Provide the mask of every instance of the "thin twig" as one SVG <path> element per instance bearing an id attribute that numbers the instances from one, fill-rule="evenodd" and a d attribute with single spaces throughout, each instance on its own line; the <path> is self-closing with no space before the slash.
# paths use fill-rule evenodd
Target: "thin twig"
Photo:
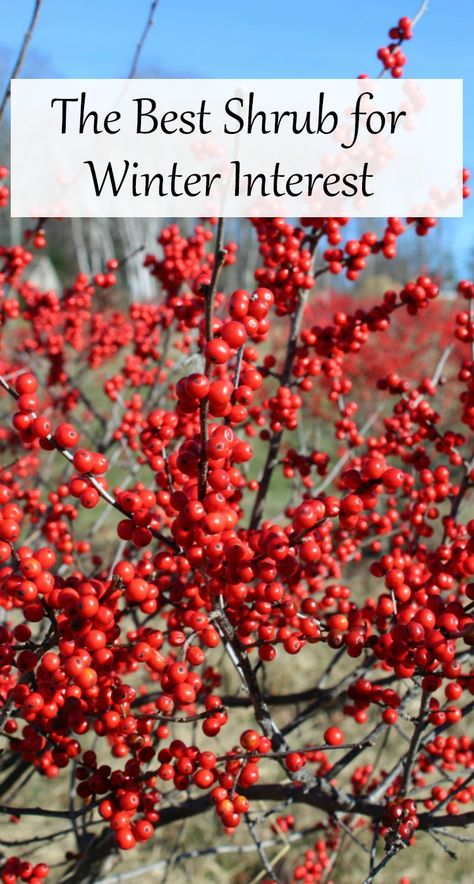
<path id="1" fill-rule="evenodd" d="M 375 866 L 376 855 L 378 838 L 379 838 L 380 823 L 378 821 L 375 823 L 373 837 L 370 851 L 369 876 L 372 874 Z"/>
<path id="2" fill-rule="evenodd" d="M 430 697 L 429 692 L 423 691 L 421 697 L 418 721 L 414 729 L 404 765 L 401 788 L 401 794 L 406 794 L 410 781 L 420 744 L 423 731 L 427 727 L 426 712 Z"/>
<path id="3" fill-rule="evenodd" d="M 135 78 L 141 54 L 149 32 L 153 26 L 154 22 L 154 16 L 159 0 L 152 0 L 149 10 L 148 17 L 144 28 L 136 48 L 129 74 L 129 79 Z"/>
<path id="4" fill-rule="evenodd" d="M 256 848 L 265 871 L 267 872 L 271 880 L 276 882 L 276 884 L 280 884 L 279 880 L 276 876 L 273 867 L 267 856 L 261 840 L 258 837 L 255 831 L 255 822 L 251 820 L 249 814 L 245 814 L 245 819 L 250 836 Z M 251 884 L 256 884 L 263 877 L 265 872 L 263 872 L 252 879 Z"/>
<path id="5" fill-rule="evenodd" d="M 411 25 L 412 31 L 416 26 L 420 20 L 423 16 L 428 10 L 429 6 L 429 0 L 423 0 L 417 12 L 412 20 Z"/>
<path id="6" fill-rule="evenodd" d="M 256 852 L 256 845 L 252 843 L 243 845 L 231 844 L 226 844 L 200 849 L 186 851 L 174 858 L 174 864 L 210 856 L 233 854 L 244 854 Z M 116 884 L 139 877 L 144 877 L 148 874 L 167 867 L 169 860 L 164 859 L 149 865 L 142 866 L 137 869 L 99 879 L 95 884 Z M 314 833 L 314 827 L 287 835 L 288 842 L 292 843 L 300 841 L 308 834 Z M 261 846 L 266 849 L 277 846 L 279 842 L 275 839 L 267 839 L 260 842 Z"/>
<path id="7" fill-rule="evenodd" d="M 394 847 L 389 850 L 378 864 L 378 865 L 373 868 L 367 877 L 362 884 L 372 884 L 375 878 L 378 874 L 398 852 L 399 848 Z"/>
<path id="8" fill-rule="evenodd" d="M 428 834 L 443 850 L 451 859 L 456 860 L 458 859 L 457 854 L 446 845 L 444 843 L 439 836 L 433 831 L 428 831 L 427 835 Z"/>
<path id="9" fill-rule="evenodd" d="M 218 279 L 226 257 L 226 251 L 223 246 L 224 218 L 219 218 L 217 224 L 213 267 L 211 280 L 204 293 L 205 321 L 205 340 L 207 344 L 213 337 L 212 320 L 215 295 Z M 206 397 L 200 401 L 200 409 L 201 452 L 199 466 L 199 499 L 203 498 L 206 492 L 207 478 L 207 452 L 206 448 L 208 439 L 209 399 Z M 208 377 L 210 376 L 210 366 L 206 360 L 205 372 Z"/>
<path id="10" fill-rule="evenodd" d="M 28 46 L 32 37 L 37 21 L 42 3 L 42 0 L 35 0 L 35 3 L 31 20 L 28 28 L 24 36 L 23 41 L 21 46 L 5 91 L 0 107 L 0 125 L 11 95 L 11 81 L 17 78 L 21 70 Z"/>

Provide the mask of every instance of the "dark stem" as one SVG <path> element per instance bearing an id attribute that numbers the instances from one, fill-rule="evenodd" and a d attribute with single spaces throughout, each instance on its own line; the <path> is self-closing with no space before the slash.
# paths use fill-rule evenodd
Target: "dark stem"
<path id="1" fill-rule="evenodd" d="M 404 767 L 403 772 L 401 790 L 401 794 L 405 795 L 409 785 L 413 769 L 420 745 L 422 734 L 427 725 L 426 712 L 428 705 L 430 696 L 428 692 L 423 691 L 421 698 L 418 720 L 413 732 Z"/>
<path id="2" fill-rule="evenodd" d="M 250 520 L 249 529 L 253 530 L 257 528 L 261 519 L 264 505 L 272 478 L 273 472 L 278 460 L 278 455 L 283 434 L 283 429 L 272 434 L 263 471 Z M 281 385 L 284 386 L 288 384 L 294 359 L 296 353 L 298 336 L 307 299 L 307 292 L 300 292 L 297 309 L 292 317 L 285 362 L 281 377 Z"/>
<path id="3" fill-rule="evenodd" d="M 218 279 L 226 257 L 226 251 L 223 246 L 224 218 L 218 218 L 212 275 L 211 280 L 204 293 L 205 333 L 205 342 L 207 343 L 213 339 L 212 322 L 214 300 Z M 206 449 L 208 437 L 209 402 L 207 397 L 200 402 L 200 419 L 201 451 L 199 467 L 199 499 L 205 497 L 207 481 L 207 456 Z M 206 361 L 205 374 L 210 377 L 210 365 Z"/>
<path id="4" fill-rule="evenodd" d="M 148 17 L 143 31 L 136 48 L 128 78 L 133 79 L 136 75 L 138 65 L 143 48 L 149 32 L 153 26 L 154 22 L 154 16 L 159 0 L 152 0 L 149 10 Z"/>
<path id="5" fill-rule="evenodd" d="M 26 53 L 29 44 L 35 28 L 43 0 L 35 0 L 35 3 L 31 20 L 28 28 L 24 36 L 23 41 L 4 94 L 0 107 L 0 125 L 11 95 L 11 81 L 17 78 L 20 72 Z"/>

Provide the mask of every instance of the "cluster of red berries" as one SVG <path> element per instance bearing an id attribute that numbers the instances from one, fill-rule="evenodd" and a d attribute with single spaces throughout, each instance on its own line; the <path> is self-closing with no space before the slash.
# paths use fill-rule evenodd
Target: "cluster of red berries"
<path id="1" fill-rule="evenodd" d="M 404 66 L 407 60 L 405 55 L 400 48 L 403 42 L 412 38 L 412 20 L 405 16 L 400 18 L 397 25 L 390 28 L 388 35 L 391 41 L 388 45 L 380 48 L 377 52 L 377 56 L 382 62 L 385 71 L 390 71 L 391 76 L 395 78 L 399 78 L 403 76 Z"/>
<path id="2" fill-rule="evenodd" d="M 34 864 L 26 860 L 23 860 L 16 856 L 9 856 L 2 864 L 0 868 L 0 880 L 5 884 L 17 884 L 18 881 L 29 882 L 29 884 L 41 884 L 48 877 L 50 869 L 48 865 L 42 862 Z"/>
<path id="3" fill-rule="evenodd" d="M 9 188 L 4 184 L 0 184 L 0 208 L 4 208 L 8 205 L 9 195 Z M 0 165 L 0 182 L 8 176 L 8 170 L 6 166 Z"/>
<path id="4" fill-rule="evenodd" d="M 97 764 L 96 752 L 89 750 L 83 754 L 80 766 L 76 768 L 75 775 L 78 782 L 76 790 L 80 797 L 90 799 L 91 795 L 102 795 L 106 793 L 112 793 L 111 797 L 101 798 L 98 808 L 101 817 L 108 822 L 115 833 L 115 843 L 123 850 L 131 849 L 138 843 L 147 842 L 153 835 L 154 827 L 159 820 L 159 815 L 155 808 L 160 794 L 151 788 L 145 791 L 137 787 L 136 776 L 141 771 L 136 761 L 128 761 L 124 771 L 112 771 L 110 766 Z"/>
<path id="5" fill-rule="evenodd" d="M 299 290 L 310 290 L 314 284 L 314 277 L 312 273 L 312 254 L 310 249 L 305 243 L 304 229 L 295 227 L 282 217 L 274 219 L 253 219 L 253 223 L 257 231 L 260 253 L 264 262 L 262 267 L 255 270 L 255 278 L 259 286 L 264 286 L 272 291 L 275 301 L 276 315 L 290 315 L 296 307 Z"/>
<path id="6" fill-rule="evenodd" d="M 159 281 L 163 289 L 167 293 L 169 307 L 178 308 L 179 318 L 185 318 L 186 302 L 182 298 L 180 290 L 184 284 L 191 286 L 193 295 L 199 297 L 211 281 L 213 262 L 213 252 L 206 252 L 206 246 L 213 241 L 213 232 L 202 225 L 197 225 L 192 236 L 186 237 L 182 234 L 177 224 L 172 224 L 163 229 L 157 240 L 163 251 L 163 258 L 157 258 L 150 254 L 145 257 L 145 264 Z M 236 244 L 231 242 L 226 244 L 225 262 L 229 265 L 235 262 Z M 191 306 L 196 299 L 190 298 L 187 303 Z"/>
<path id="7" fill-rule="evenodd" d="M 404 841 L 409 841 L 417 827 L 418 829 L 419 821 L 416 812 L 416 803 L 410 799 L 405 799 L 398 801 L 394 801 L 388 804 L 385 812 L 384 823 L 387 827 L 389 831 L 385 833 L 389 843 L 392 841 L 394 836 L 398 836 Z"/>
<path id="8" fill-rule="evenodd" d="M 328 874 L 328 872 L 331 867 L 331 858 L 336 852 L 340 844 L 340 836 L 338 832 L 329 830 L 327 833 L 322 831 L 320 836 L 315 842 L 313 847 L 305 851 L 304 857 L 304 861 L 298 863 L 293 870 L 292 883 L 313 884 L 324 880 Z"/>

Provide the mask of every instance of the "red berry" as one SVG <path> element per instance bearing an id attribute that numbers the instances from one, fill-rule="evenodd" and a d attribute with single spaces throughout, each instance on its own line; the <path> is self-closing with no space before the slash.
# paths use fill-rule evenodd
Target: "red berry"
<path id="1" fill-rule="evenodd" d="M 71 424 L 65 423 L 60 423 L 54 434 L 54 439 L 59 447 L 64 449 L 74 447 L 79 442 L 79 435 L 75 428 Z"/>
<path id="2" fill-rule="evenodd" d="M 324 739 L 327 744 L 333 746 L 338 746 L 344 743 L 344 735 L 341 729 L 335 726 L 332 726 L 325 730 Z"/>

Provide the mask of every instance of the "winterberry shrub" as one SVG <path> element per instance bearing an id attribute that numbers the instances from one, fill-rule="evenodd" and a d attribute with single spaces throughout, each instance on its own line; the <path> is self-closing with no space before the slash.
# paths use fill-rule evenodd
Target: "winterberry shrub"
<path id="1" fill-rule="evenodd" d="M 216 853 L 254 848 L 267 882 L 280 879 L 272 861 L 285 844 L 286 881 L 334 881 L 347 834 L 367 853 L 367 882 L 399 851 L 431 833 L 443 842 L 474 821 L 473 749 L 467 720 L 474 706 L 474 522 L 468 510 L 474 484 L 474 282 L 461 280 L 454 301 L 443 300 L 442 283 L 425 272 L 371 298 L 320 298 L 322 280 L 343 273 L 354 282 L 377 254 L 393 260 L 401 236 L 429 235 L 436 219 L 388 219 L 382 236 L 368 230 L 354 240 L 346 218 L 251 219 L 260 254 L 253 287 L 228 291 L 225 272 L 241 259 L 220 218 L 201 222 L 188 236 L 174 223 L 158 231 L 156 252 L 142 259 L 158 285 L 155 301 L 112 308 L 110 294 L 120 291 L 123 260 L 111 256 L 99 275 L 80 273 L 61 291 L 41 290 L 28 274 L 53 222 L 42 219 L 21 244 L 0 246 L 1 399 L 0 546 L 0 680 L 2 881 L 38 883 L 48 877 L 51 845 L 65 839 L 64 861 L 51 870 L 52 880 L 99 881 L 102 859 L 156 838 L 166 847 L 171 823 L 201 816 L 202 849 Z M 406 61 L 401 46 L 413 33 L 406 16 L 390 32 L 390 44 L 377 52 L 385 69 L 398 78 Z M 0 203 L 8 206 L 7 168 L 1 167 Z M 32 816 L 37 826 L 33 837 L 21 828 Z M 211 830 L 204 816 L 213 815 L 219 827 Z M 435 317 L 440 336 L 428 335 Z M 418 363 L 421 348 L 432 366 Z"/>

